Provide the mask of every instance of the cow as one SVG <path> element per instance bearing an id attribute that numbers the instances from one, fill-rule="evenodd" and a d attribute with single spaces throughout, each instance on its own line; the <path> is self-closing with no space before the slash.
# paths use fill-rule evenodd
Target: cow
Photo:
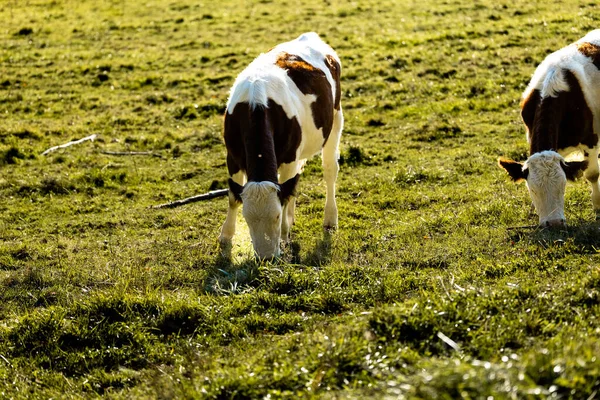
<path id="1" fill-rule="evenodd" d="M 521 116 L 526 128 L 527 140 L 529 144 L 529 158 L 523 163 L 503 158 L 498 159 L 500 167 L 504 168 L 515 182 L 525 181 L 535 208 L 538 214 L 540 227 L 566 227 L 564 211 L 564 194 L 567 180 L 573 180 L 582 173 L 591 184 L 592 190 L 592 204 L 597 216 L 600 212 L 600 196 L 598 156 L 598 135 L 600 131 L 600 29 L 592 31 L 576 42 L 549 55 L 537 68 L 522 97 L 521 108 Z M 566 161 L 564 157 L 575 152 L 583 153 L 583 161 Z"/>
<path id="2" fill-rule="evenodd" d="M 218 240 L 223 251 L 230 250 L 236 227 L 236 217 L 239 207 L 243 204 L 243 214 L 248 226 L 255 254 L 259 259 L 269 259 L 280 255 L 280 241 L 288 241 L 294 220 L 297 182 L 306 160 L 321 152 L 326 192 L 324 215 L 324 229 L 336 229 L 338 222 L 338 213 L 335 196 L 335 185 L 339 169 L 338 162 L 339 153 L 338 148 L 343 125 L 340 82 L 341 62 L 335 51 L 314 32 L 308 32 L 291 41 L 283 43 L 260 55 L 239 74 L 230 91 L 224 119 L 224 137 L 227 153 L 227 167 L 229 175 L 229 203 L 227 215 Z"/>

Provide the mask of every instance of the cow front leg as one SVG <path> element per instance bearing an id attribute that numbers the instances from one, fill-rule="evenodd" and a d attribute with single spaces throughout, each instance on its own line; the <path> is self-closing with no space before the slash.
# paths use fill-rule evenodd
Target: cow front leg
<path id="1" fill-rule="evenodd" d="M 289 241 L 291 229 L 294 223 L 295 219 L 294 215 L 295 211 L 296 196 L 291 196 L 285 205 L 282 213 L 284 217 L 282 221 L 282 228 L 281 232 L 282 232 L 281 236 L 283 241 Z"/>
<path id="2" fill-rule="evenodd" d="M 289 198 L 284 200 L 282 214 L 281 239 L 285 242 L 289 241 L 290 237 L 291 228 L 294 222 L 294 217 L 296 197 L 291 195 Z M 286 164 L 282 164 L 279 168 L 279 182 L 284 183 L 290 179 L 294 178 L 300 171 L 302 163 L 298 161 Z"/>
<path id="3" fill-rule="evenodd" d="M 338 211 L 336 201 L 336 190 L 335 186 L 339 169 L 338 160 L 339 152 L 338 148 L 343 126 L 343 115 L 341 109 L 336 112 L 331 133 L 322 151 L 322 157 L 324 173 L 324 178 L 326 185 L 326 201 L 324 213 L 324 228 L 327 230 L 337 228 L 338 222 Z"/>
<path id="4" fill-rule="evenodd" d="M 594 211 L 596 215 L 596 219 L 600 219 L 600 186 L 598 180 L 600 175 L 598 161 L 598 149 L 592 149 L 589 153 L 587 158 L 588 162 L 588 167 L 584 174 L 585 178 L 590 182 L 592 190 L 592 202 Z"/>
<path id="5" fill-rule="evenodd" d="M 239 194 L 234 193 L 234 189 L 232 189 L 232 185 L 230 184 L 229 192 L 228 196 L 229 200 L 227 215 L 224 224 L 223 224 L 219 238 L 219 243 L 223 254 L 230 254 L 232 246 L 232 239 L 235 234 L 237 216 L 241 203 L 239 198 Z M 242 187 L 245 177 L 241 171 L 231 176 L 231 180 L 240 187 Z"/>
<path id="6" fill-rule="evenodd" d="M 232 239 L 235 234 L 236 226 L 236 220 L 239 209 L 241 203 L 235 199 L 235 197 L 230 191 L 229 196 L 229 204 L 226 218 L 221 230 L 219 241 L 222 247 L 231 246 Z"/>

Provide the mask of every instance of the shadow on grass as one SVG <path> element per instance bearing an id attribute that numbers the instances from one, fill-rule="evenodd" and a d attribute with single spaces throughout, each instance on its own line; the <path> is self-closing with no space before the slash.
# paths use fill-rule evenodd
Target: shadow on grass
<path id="1" fill-rule="evenodd" d="M 527 227 L 518 228 L 509 233 L 509 237 L 512 241 L 517 242 L 524 240 L 528 240 L 545 248 L 563 245 L 568 242 L 576 246 L 579 253 L 597 253 L 600 249 L 600 224 L 597 222 L 579 221 L 569 225 L 565 228 L 551 228 Z"/>
<path id="2" fill-rule="evenodd" d="M 223 295 L 241 294 L 253 290 L 257 285 L 257 279 L 259 275 L 259 270 L 260 264 L 254 260 L 250 259 L 239 262 L 235 262 L 221 255 L 216 259 L 214 264 L 209 268 L 207 277 L 205 283 L 205 291 L 212 294 Z"/>
<path id="3" fill-rule="evenodd" d="M 283 256 L 277 259 L 266 261 L 261 261 L 253 258 L 237 261 L 231 256 L 231 249 L 225 249 L 219 253 L 209 270 L 205 286 L 206 293 L 223 295 L 241 294 L 252 290 L 261 285 L 265 269 L 279 268 L 286 264 L 310 266 L 321 266 L 331 261 L 332 239 L 334 233 L 324 230 L 322 239 L 318 240 L 313 250 L 302 259 L 301 254 L 301 247 L 298 242 L 292 241 L 283 247 Z"/>
<path id="4" fill-rule="evenodd" d="M 329 230 L 324 230 L 322 239 L 318 240 L 314 248 L 302 260 L 300 253 L 301 248 L 299 244 L 295 242 L 290 243 L 289 250 L 291 253 L 291 262 L 297 264 L 302 264 L 308 266 L 320 266 L 324 264 L 328 264 L 331 260 L 332 243 L 333 233 Z"/>

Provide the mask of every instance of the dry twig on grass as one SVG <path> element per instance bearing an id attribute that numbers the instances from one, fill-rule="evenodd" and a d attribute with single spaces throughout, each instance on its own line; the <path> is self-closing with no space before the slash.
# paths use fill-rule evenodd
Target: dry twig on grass
<path id="1" fill-rule="evenodd" d="M 538 225 L 523 225 L 525 226 L 520 226 L 508 227 L 505 229 L 509 230 L 526 229 L 535 229 L 539 227 Z"/>
<path id="2" fill-rule="evenodd" d="M 102 153 L 100 154 L 119 156 L 151 156 L 155 157 L 162 158 L 162 154 L 158 154 L 148 151 L 108 151 L 104 150 L 99 152 Z"/>
<path id="3" fill-rule="evenodd" d="M 46 150 L 42 153 L 42 155 L 46 155 L 56 150 L 74 145 L 79 144 L 86 141 L 91 141 L 95 140 L 97 136 L 96 134 L 92 134 L 92 135 L 76 140 L 60 145 L 52 147 Z"/>
<path id="4" fill-rule="evenodd" d="M 168 208 L 173 208 L 187 204 L 207 200 L 213 199 L 214 198 L 226 196 L 228 193 L 228 189 L 220 189 L 218 190 L 214 190 L 207 193 L 202 194 L 171 202 L 159 205 L 153 206 L 149 207 L 153 209 Z"/>

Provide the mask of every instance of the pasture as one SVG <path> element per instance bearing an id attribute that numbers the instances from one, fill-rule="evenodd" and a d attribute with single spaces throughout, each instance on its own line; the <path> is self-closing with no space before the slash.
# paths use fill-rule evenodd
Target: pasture
<path id="1" fill-rule="evenodd" d="M 0 7 L 0 398 L 74 398 L 104 396 L 111 398 L 351 398 L 494 399 L 590 398 L 600 397 L 600 228 L 592 209 L 589 184 L 583 179 L 567 186 L 565 209 L 568 229 L 551 231 L 530 228 L 537 223 L 525 186 L 513 184 L 495 162 L 499 156 L 525 161 L 528 149 L 519 112 L 520 96 L 539 61 L 599 26 L 600 10 L 593 1 L 374 1 L 249 1 L 3 0 Z M 153 205 L 226 187 L 225 149 L 220 135 L 227 94 L 237 74 L 259 53 L 308 31 L 315 31 L 336 50 L 342 61 L 342 105 L 345 116 L 338 183 L 339 230 L 324 235 L 322 225 L 325 194 L 320 158 L 309 161 L 300 180 L 293 239 L 278 262 L 255 264 L 241 217 L 231 262 L 220 257 L 217 240 L 228 202 L 223 198 L 170 209 L 149 209 Z M 94 134 L 98 138 L 42 155 L 45 149 Z M 141 152 L 146 154 L 114 155 L 109 152 Z"/>

